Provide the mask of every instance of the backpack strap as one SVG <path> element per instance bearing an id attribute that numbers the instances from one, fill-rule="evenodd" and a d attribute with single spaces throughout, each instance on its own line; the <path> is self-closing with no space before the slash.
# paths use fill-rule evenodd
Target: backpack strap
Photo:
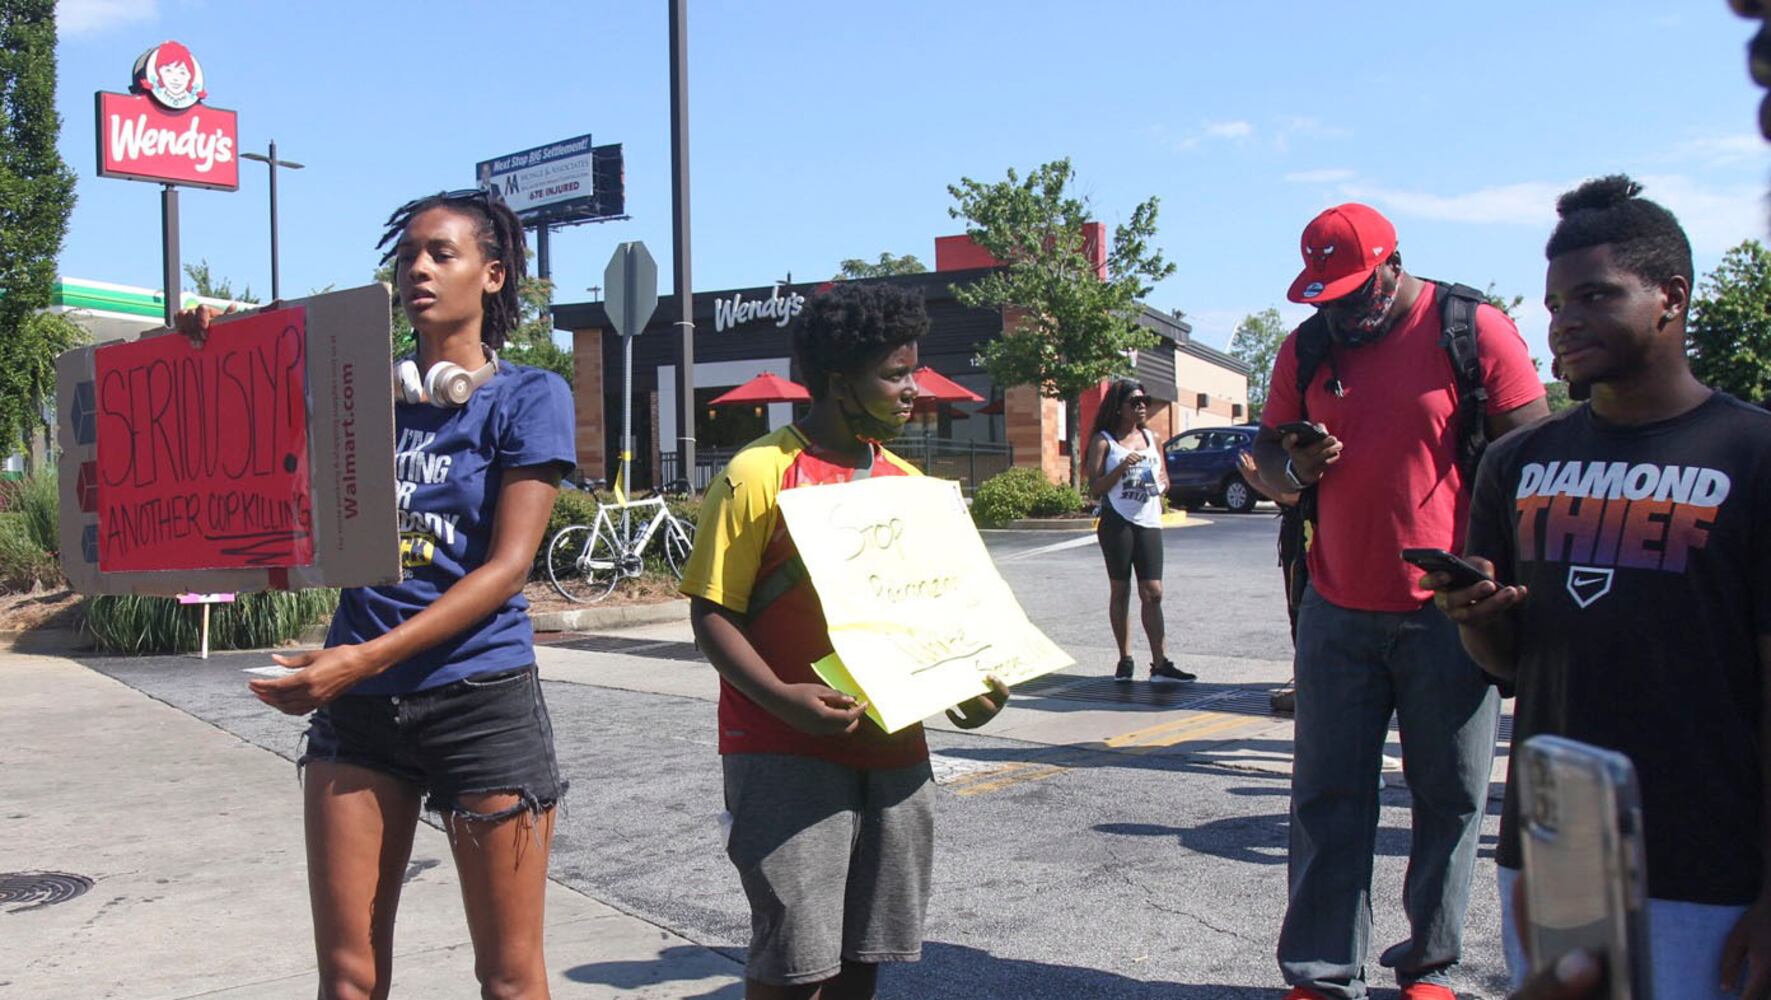
<path id="1" fill-rule="evenodd" d="M 1332 362 L 1330 356 L 1332 338 L 1326 322 L 1319 312 L 1307 318 L 1298 328 L 1294 341 L 1296 368 L 1296 386 L 1299 399 L 1300 419 L 1308 419 L 1307 396 L 1317 371 L 1325 360 Z"/>
<path id="2" fill-rule="evenodd" d="M 1477 307 L 1486 300 L 1482 293 L 1467 285 L 1441 282 L 1434 282 L 1440 300 L 1442 333 L 1440 342 L 1452 366 L 1457 390 L 1457 457 L 1466 477 L 1472 477 L 1488 442 L 1486 427 L 1488 392 L 1482 380 L 1475 319 Z"/>

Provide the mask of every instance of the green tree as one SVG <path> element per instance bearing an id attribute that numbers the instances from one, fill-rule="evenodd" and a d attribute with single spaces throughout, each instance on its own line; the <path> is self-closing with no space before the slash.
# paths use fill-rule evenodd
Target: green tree
<path id="1" fill-rule="evenodd" d="M 927 267 L 914 255 L 895 256 L 882 251 L 875 263 L 860 259 L 844 259 L 839 266 L 839 271 L 832 280 L 859 280 L 909 274 L 926 273 Z"/>
<path id="2" fill-rule="evenodd" d="M 1552 414 L 1577 405 L 1570 397 L 1567 384 L 1559 379 L 1543 383 L 1546 395 L 1546 401 Z"/>
<path id="3" fill-rule="evenodd" d="M 1495 293 L 1495 283 L 1491 281 L 1482 294 L 1487 303 L 1500 311 L 1516 324 L 1520 318 L 1519 311 L 1524 301 L 1524 295 L 1515 294 L 1510 299 L 1501 294 Z"/>
<path id="4" fill-rule="evenodd" d="M 1263 411 L 1274 365 L 1281 346 L 1290 331 L 1276 308 L 1269 307 L 1261 312 L 1245 316 L 1233 332 L 1228 353 L 1249 365 L 1251 369 L 1248 385 L 1249 422 L 1258 422 Z"/>
<path id="5" fill-rule="evenodd" d="M 83 341 L 83 332 L 64 317 L 44 313 L 52 301 L 57 263 L 74 200 L 74 179 L 57 150 L 61 121 L 55 107 L 57 69 L 54 0 L 0 0 L 0 455 L 20 449 L 35 429 L 47 429 L 54 389 L 55 357 Z"/>
<path id="6" fill-rule="evenodd" d="M 551 312 L 552 282 L 529 275 L 519 285 L 519 297 L 522 304 L 520 325 L 507 338 L 499 357 L 517 363 L 554 371 L 571 384 L 573 379 L 574 363 L 572 351 L 554 344 Z M 392 319 L 392 356 L 397 359 L 416 353 L 417 345 L 414 331 L 408 319 L 396 303 Z M 377 269 L 374 280 L 394 285 L 394 265 L 390 263 Z"/>
<path id="7" fill-rule="evenodd" d="M 1068 158 L 1035 167 L 1024 179 L 1009 168 L 1005 180 L 987 183 L 965 178 L 947 189 L 956 202 L 949 215 L 967 221 L 967 235 L 1004 265 L 977 281 L 953 287 L 956 299 L 967 306 L 1003 309 L 1008 335 L 992 340 L 983 350 L 984 365 L 998 385 L 1031 384 L 1044 396 L 1064 401 L 1072 483 L 1079 487 L 1079 396 L 1106 378 L 1130 371 L 1129 352 L 1154 346 L 1157 337 L 1137 323 L 1143 296 L 1176 270 L 1151 243 L 1155 235 L 1159 200 L 1154 196 L 1134 207 L 1128 221 L 1115 227 L 1107 258 L 1107 278 L 1101 279 L 1085 248 L 1085 226 L 1093 216 L 1087 199 L 1073 193 L 1074 172 Z"/>
<path id="8" fill-rule="evenodd" d="M 197 263 L 186 263 L 183 270 L 192 284 L 193 291 L 199 296 L 224 300 L 255 304 L 261 302 L 251 291 L 250 286 L 246 286 L 237 294 L 232 288 L 230 279 L 214 277 L 210 266 L 205 258 Z"/>
<path id="9" fill-rule="evenodd" d="M 1757 240 L 1747 240 L 1727 251 L 1714 271 L 1702 280 L 1692 302 L 1688 326 L 1688 348 L 1692 372 L 1700 381 L 1747 401 L 1758 402 L 1771 395 L 1771 251 Z"/>

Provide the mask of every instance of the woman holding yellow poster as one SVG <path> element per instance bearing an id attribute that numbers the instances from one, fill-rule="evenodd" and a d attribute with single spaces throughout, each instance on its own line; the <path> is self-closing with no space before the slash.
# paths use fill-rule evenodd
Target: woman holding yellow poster
<path id="1" fill-rule="evenodd" d="M 932 779 L 922 727 L 916 723 L 888 734 L 865 716 L 866 704 L 821 683 L 811 665 L 834 651 L 822 607 L 777 503 L 784 490 L 880 477 L 913 476 L 919 472 L 880 445 L 902 429 L 916 396 L 917 343 L 929 325 L 919 297 L 884 284 L 842 284 L 808 302 L 793 335 L 798 367 L 814 398 L 806 417 L 753 442 L 735 456 L 704 498 L 695 546 L 682 580 L 697 640 L 722 679 L 718 715 L 727 809 L 732 820 L 727 847 L 751 906 L 753 928 L 746 974 L 749 1000 L 820 997 L 826 1000 L 873 998 L 878 963 L 919 959 L 933 853 Z M 1009 692 L 1000 684 L 949 713 L 957 725 L 980 726 L 999 712 Z"/>

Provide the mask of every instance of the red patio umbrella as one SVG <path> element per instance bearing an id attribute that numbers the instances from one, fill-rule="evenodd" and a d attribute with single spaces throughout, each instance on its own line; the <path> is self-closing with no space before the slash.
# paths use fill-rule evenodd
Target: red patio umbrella
<path id="1" fill-rule="evenodd" d="M 711 400 L 709 406 L 742 405 L 788 402 L 809 402 L 812 396 L 805 387 L 769 372 L 764 372 L 745 383 Z"/>
<path id="2" fill-rule="evenodd" d="M 982 402 L 983 398 L 949 378 L 936 372 L 932 368 L 925 366 L 915 370 L 913 374 L 918 386 L 918 402 Z"/>

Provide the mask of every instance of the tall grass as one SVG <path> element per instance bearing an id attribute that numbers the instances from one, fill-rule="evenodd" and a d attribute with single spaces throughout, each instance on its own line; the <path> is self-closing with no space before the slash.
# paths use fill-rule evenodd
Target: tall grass
<path id="1" fill-rule="evenodd" d="M 45 552 L 55 555 L 59 550 L 59 486 L 56 474 L 52 471 L 34 473 L 16 482 L 6 508 L 23 515 L 29 537 Z"/>
<path id="2" fill-rule="evenodd" d="M 93 597 L 84 603 L 84 628 L 101 651 L 132 654 L 194 652 L 200 645 L 201 606 L 178 604 L 175 598 L 126 595 Z M 289 592 L 273 591 L 240 595 L 236 602 L 211 606 L 210 647 L 217 650 L 265 648 L 279 645 L 296 637 L 307 626 L 325 620 L 337 605 L 337 590 L 319 588 Z"/>
<path id="3" fill-rule="evenodd" d="M 39 587 L 56 588 L 64 583 L 57 558 L 59 497 L 56 476 L 51 473 L 39 473 L 0 484 L 0 534 L 0 591 L 31 591 Z"/>

